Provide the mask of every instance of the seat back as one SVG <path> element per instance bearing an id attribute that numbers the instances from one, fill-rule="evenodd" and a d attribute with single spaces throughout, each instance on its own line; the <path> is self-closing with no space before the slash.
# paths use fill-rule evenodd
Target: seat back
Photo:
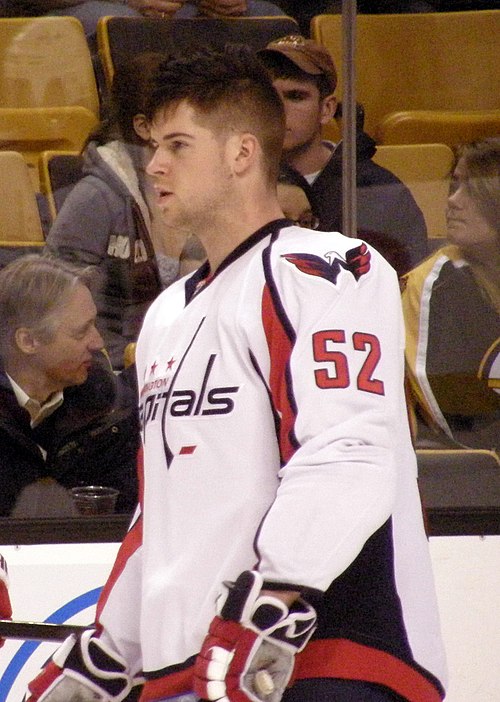
<path id="1" fill-rule="evenodd" d="M 28 167 L 22 155 L 14 151 L 0 151 L 0 246 L 32 246 L 36 244 L 43 245 L 44 240 L 35 191 L 30 176 Z"/>
<path id="2" fill-rule="evenodd" d="M 20 152 L 28 163 L 33 184 L 36 190 L 40 189 L 38 166 L 38 161 L 40 153 L 46 150 L 81 150 L 89 134 L 98 125 L 98 120 L 94 113 L 84 107 L 78 106 L 66 106 L 64 107 L 10 108 L 0 108 L 0 149 L 13 150 Z"/>
<path id="3" fill-rule="evenodd" d="M 492 110 L 500 108 L 500 72 L 498 68 L 500 61 L 500 10 L 402 14 L 358 15 L 356 22 L 356 98 L 365 107 L 365 130 L 377 139 L 377 127 L 385 116 L 395 112 L 414 110 Z M 339 13 L 314 16 L 311 25 L 312 37 L 330 50 L 339 72 L 338 96 L 342 98 L 343 87 L 342 64 L 342 17 Z"/>
<path id="4" fill-rule="evenodd" d="M 379 144 L 403 144 L 429 142 L 441 142 L 453 147 L 490 137 L 498 136 L 500 132 L 500 109 L 494 110 L 452 111 L 425 110 L 405 111 L 393 113 L 383 118 L 377 129 Z"/>
<path id="5" fill-rule="evenodd" d="M 155 51 L 170 54 L 191 53 L 209 46 L 222 49 L 225 44 L 232 42 L 246 44 L 255 49 L 262 49 L 272 40 L 290 34 L 300 34 L 299 24 L 293 18 L 285 16 L 261 17 L 239 17 L 220 19 L 202 17 L 159 20 L 155 18 L 139 17 L 108 16 L 99 19 L 97 29 L 97 39 L 99 55 L 107 85 L 111 85 L 115 67 L 121 60 L 142 51 Z"/>
<path id="6" fill-rule="evenodd" d="M 67 195 L 74 185 L 79 181 L 82 176 L 83 157 L 79 151 L 47 150 L 40 154 L 38 165 L 41 192 L 46 198 L 51 219 L 54 221 Z"/>
<path id="7" fill-rule="evenodd" d="M 410 144 L 408 145 L 382 145 L 377 147 L 377 151 L 373 158 L 375 162 L 393 172 L 409 189 L 422 212 L 427 226 L 428 238 L 446 237 L 446 208 L 451 175 L 455 159 L 454 153 L 450 147 L 444 144 Z"/>
<path id="8" fill-rule="evenodd" d="M 99 98 L 90 50 L 81 24 L 76 18 L 68 16 L 39 17 L 0 18 L 0 107 L 14 107 L 19 108 L 72 106 L 79 105 L 99 116 Z"/>
<path id="9" fill-rule="evenodd" d="M 462 509 L 466 508 L 483 509 L 500 507 L 500 460 L 496 451 L 479 449 L 416 449 L 419 474 L 419 481 L 424 507 L 431 509 Z"/>

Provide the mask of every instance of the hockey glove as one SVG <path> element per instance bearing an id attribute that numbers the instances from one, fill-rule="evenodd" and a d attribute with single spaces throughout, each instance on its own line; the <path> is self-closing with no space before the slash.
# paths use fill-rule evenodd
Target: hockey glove
<path id="1" fill-rule="evenodd" d="M 0 619 L 10 619 L 12 615 L 12 612 L 8 588 L 9 586 L 7 565 L 4 558 L 0 554 Z M 4 643 L 4 639 L 0 638 L 0 648 Z"/>
<path id="2" fill-rule="evenodd" d="M 224 583 L 228 591 L 218 599 L 217 615 L 213 620 L 194 667 L 194 692 L 204 700 L 227 702 L 279 702 L 293 672 L 295 655 L 305 647 L 315 629 L 316 617 L 314 609 L 300 598 L 289 608 L 278 598 L 260 594 L 263 584 L 263 577 L 257 571 L 244 571 L 233 584 Z"/>
<path id="3" fill-rule="evenodd" d="M 27 702 L 121 702 L 126 698 L 132 687 L 132 680 L 127 674 L 125 661 L 96 637 L 93 630 L 87 630 L 78 638 L 73 634 L 66 639 L 43 670 L 28 686 L 31 694 Z"/>

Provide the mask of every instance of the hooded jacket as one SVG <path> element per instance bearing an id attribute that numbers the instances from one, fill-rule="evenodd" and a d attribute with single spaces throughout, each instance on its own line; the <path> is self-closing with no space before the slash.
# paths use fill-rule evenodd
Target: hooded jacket
<path id="1" fill-rule="evenodd" d="M 69 8 L 79 5 L 84 4 L 87 0 L 6 0 L 5 5 L 5 12 L 6 16 L 11 16 L 15 17 L 24 16 L 33 16 L 42 15 L 53 10 Z M 120 0 L 108 0 L 108 2 L 118 1 Z"/>
<path id="2" fill-rule="evenodd" d="M 162 289 L 157 263 L 150 235 L 151 225 L 150 213 L 139 183 L 136 163 L 138 159 L 134 146 L 115 141 L 99 146 L 91 142 L 84 152 L 83 177 L 68 194 L 47 237 L 47 245 L 50 251 L 69 261 L 96 266 L 99 272 L 97 290 L 93 291 L 98 313 L 97 325 L 115 369 L 123 368 L 123 353 L 126 345 L 136 340 L 146 310 Z"/>
<path id="3" fill-rule="evenodd" d="M 408 188 L 391 172 L 375 163 L 372 159 L 376 152 L 376 142 L 364 132 L 358 131 L 356 143 L 357 217 L 358 236 L 374 245 L 389 261 L 400 275 L 407 272 L 421 261 L 427 254 L 427 233 L 424 217 Z M 319 228 L 324 231 L 342 231 L 342 149 L 340 143 L 334 151 L 331 158 L 312 184 L 313 192 L 318 205 Z"/>

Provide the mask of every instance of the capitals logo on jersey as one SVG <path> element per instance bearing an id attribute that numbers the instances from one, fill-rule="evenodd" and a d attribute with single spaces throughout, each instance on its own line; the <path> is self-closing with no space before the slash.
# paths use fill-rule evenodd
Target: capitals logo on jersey
<path id="1" fill-rule="evenodd" d="M 341 271 L 345 270 L 351 273 L 354 277 L 356 281 L 369 271 L 370 267 L 371 255 L 366 244 L 362 243 L 361 245 L 346 252 L 345 260 L 341 255 L 336 252 L 330 252 L 326 253 L 324 258 L 316 255 L 306 253 L 286 254 L 281 256 L 295 266 L 302 272 L 312 276 L 320 277 L 330 282 L 335 285 L 338 277 Z"/>

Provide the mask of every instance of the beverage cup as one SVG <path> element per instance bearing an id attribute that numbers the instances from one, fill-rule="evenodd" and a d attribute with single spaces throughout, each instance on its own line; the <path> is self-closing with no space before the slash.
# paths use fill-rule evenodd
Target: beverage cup
<path id="1" fill-rule="evenodd" d="M 71 488 L 69 491 L 74 503 L 80 515 L 100 515 L 111 514 L 115 512 L 116 501 L 119 494 L 118 490 L 110 487 L 89 485 Z"/>

